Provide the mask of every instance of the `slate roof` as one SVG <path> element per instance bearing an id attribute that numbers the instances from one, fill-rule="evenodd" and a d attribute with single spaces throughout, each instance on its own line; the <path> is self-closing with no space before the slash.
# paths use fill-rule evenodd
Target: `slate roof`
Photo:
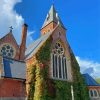
<path id="1" fill-rule="evenodd" d="M 28 59 L 32 57 L 42 45 L 48 38 L 52 32 L 50 32 L 42 36 L 31 44 L 32 45 L 29 45 L 25 52 L 25 58 Z"/>
<path id="2" fill-rule="evenodd" d="M 50 9 L 48 14 L 47 15 L 43 25 L 41 29 L 47 25 L 48 24 L 52 22 L 58 23 L 58 21 L 60 25 L 64 28 L 65 28 L 59 16 L 58 15 L 58 14 L 55 9 L 53 4 Z"/>
<path id="3" fill-rule="evenodd" d="M 2 70 L 1 77 L 11 78 L 20 79 L 24 79 L 22 80 L 26 79 L 26 67 L 25 62 L 23 62 L 11 59 L 7 58 L 2 58 L 2 62 L 3 66 L 2 64 Z"/>
<path id="4" fill-rule="evenodd" d="M 88 74 L 83 74 L 83 76 L 85 79 L 86 84 L 89 86 L 100 86 L 100 84 L 99 84 Z"/>

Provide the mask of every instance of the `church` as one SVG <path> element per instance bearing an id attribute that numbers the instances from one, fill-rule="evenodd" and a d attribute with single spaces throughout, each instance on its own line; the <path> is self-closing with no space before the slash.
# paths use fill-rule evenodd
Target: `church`
<path id="1" fill-rule="evenodd" d="M 26 24 L 25 23 L 22 27 L 22 34 L 21 41 L 20 45 L 18 45 L 12 33 L 12 29 L 11 28 L 10 32 L 0 39 L 0 100 L 89 100 L 89 96 L 88 89 L 86 85 L 84 77 L 81 75 L 80 70 L 79 64 L 78 64 L 73 52 L 68 42 L 66 34 L 67 29 L 66 28 L 62 22 L 56 10 L 55 9 L 54 5 L 52 5 L 41 28 L 40 31 L 41 36 L 35 41 L 27 47 L 26 48 L 26 44 L 28 25 Z"/>

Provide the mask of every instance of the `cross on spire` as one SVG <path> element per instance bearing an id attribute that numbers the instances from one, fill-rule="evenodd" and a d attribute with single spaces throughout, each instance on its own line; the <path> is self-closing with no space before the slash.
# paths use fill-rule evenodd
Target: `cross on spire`
<path id="1" fill-rule="evenodd" d="M 13 28 L 12 26 L 9 27 L 10 31 L 11 32 L 12 32 Z"/>

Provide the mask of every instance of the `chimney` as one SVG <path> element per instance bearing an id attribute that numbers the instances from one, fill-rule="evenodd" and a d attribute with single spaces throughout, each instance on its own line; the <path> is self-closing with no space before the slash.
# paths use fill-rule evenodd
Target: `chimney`
<path id="1" fill-rule="evenodd" d="M 26 24 L 25 23 L 22 27 L 22 35 L 21 40 L 20 49 L 19 60 L 24 60 L 25 59 L 25 55 L 26 45 L 27 31 L 28 25 Z"/>

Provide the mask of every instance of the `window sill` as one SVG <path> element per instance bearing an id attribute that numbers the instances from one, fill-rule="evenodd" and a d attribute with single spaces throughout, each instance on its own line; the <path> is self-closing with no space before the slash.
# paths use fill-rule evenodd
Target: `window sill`
<path id="1" fill-rule="evenodd" d="M 54 80 L 65 81 L 69 81 L 67 79 L 57 78 L 56 78 L 52 77 L 54 78 L 50 78 Z"/>

